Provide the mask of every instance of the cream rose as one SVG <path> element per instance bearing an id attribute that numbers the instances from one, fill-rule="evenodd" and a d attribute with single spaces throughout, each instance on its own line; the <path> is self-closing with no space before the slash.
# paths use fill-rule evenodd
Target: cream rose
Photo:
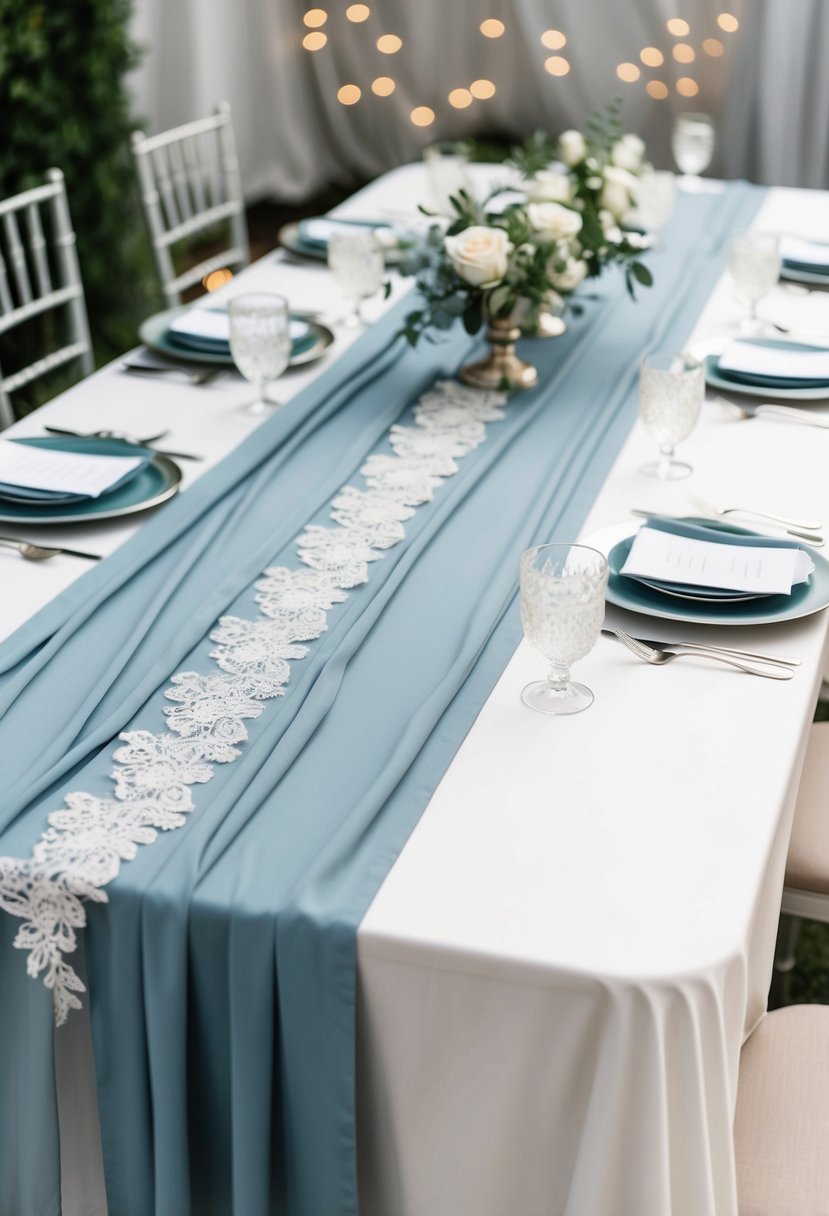
<path id="1" fill-rule="evenodd" d="M 528 219 L 532 229 L 547 236 L 557 239 L 575 236 L 581 230 L 583 222 L 582 217 L 575 211 L 556 202 L 529 203 L 527 210 Z"/>
<path id="2" fill-rule="evenodd" d="M 568 174 L 562 171 L 550 170 L 540 170 L 527 183 L 527 192 L 530 202 L 535 203 L 549 202 L 566 203 L 570 202 L 572 197 L 572 189 Z"/>
<path id="3" fill-rule="evenodd" d="M 609 164 L 604 171 L 605 182 L 599 200 L 600 207 L 609 212 L 618 221 L 624 221 L 631 209 L 636 195 L 636 178 L 628 171 Z"/>
<path id="4" fill-rule="evenodd" d="M 624 135 L 613 145 L 610 155 L 610 159 L 615 166 L 630 172 L 637 172 L 642 166 L 645 150 L 645 143 L 638 135 L 630 133 Z"/>
<path id="5" fill-rule="evenodd" d="M 569 257 L 566 262 L 564 269 L 560 271 L 551 271 L 550 278 L 553 287 L 560 292 L 572 292 L 580 285 L 587 275 L 588 268 L 585 260 Z"/>
<path id="6" fill-rule="evenodd" d="M 567 130 L 560 135 L 558 143 L 559 153 L 562 161 L 568 166 L 572 167 L 583 160 L 587 152 L 587 146 L 583 135 L 577 130 Z"/>
<path id="7" fill-rule="evenodd" d="M 447 254 L 456 273 L 466 282 L 475 287 L 496 283 L 503 279 L 507 271 L 508 257 L 512 247 L 503 229 L 484 226 L 472 226 L 453 236 L 445 236 L 444 243 Z"/>

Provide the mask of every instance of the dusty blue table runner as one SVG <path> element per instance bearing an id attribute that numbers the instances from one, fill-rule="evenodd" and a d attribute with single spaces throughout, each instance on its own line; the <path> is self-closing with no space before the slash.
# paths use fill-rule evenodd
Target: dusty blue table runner
<path id="1" fill-rule="evenodd" d="M 331 608 L 326 631 L 293 666 L 286 693 L 249 722 L 242 757 L 193 789 L 196 809 L 185 825 L 141 849 L 107 888 L 108 905 L 87 904 L 86 948 L 110 1216 L 270 1216 L 344 1216 L 357 1211 L 354 1115 L 355 934 L 358 923 L 521 636 L 515 601 L 518 553 L 534 540 L 575 537 L 636 415 L 638 361 L 646 347 L 680 348 L 720 272 L 730 232 L 750 222 L 763 193 L 740 184 L 717 196 L 681 197 L 664 249 L 651 257 L 657 286 L 631 305 L 618 278 L 608 275 L 563 338 L 527 346 L 542 375 L 539 388 L 514 398 L 482 442 L 405 524 L 405 539 L 371 565 L 368 581 Z M 0 647 L 0 760 L 5 795 L 0 806 L 0 855 L 26 858 L 67 791 L 110 797 L 113 742 L 121 730 L 163 731 L 161 690 L 174 671 L 210 672 L 208 631 L 221 614 L 254 617 L 252 584 L 268 565 L 296 566 L 295 539 L 306 524 L 328 524 L 331 500 L 373 453 L 388 452 L 387 432 L 438 377 L 451 375 L 475 350 L 463 333 L 409 352 L 395 339 L 405 301 L 293 402 L 109 559 L 69 589 Z M 0 1038 L 5 1053 L 0 1106 L 0 1216 L 60 1211 L 49 992 L 25 974 L 25 955 L 11 946 L 20 922 L 0 916 Z"/>

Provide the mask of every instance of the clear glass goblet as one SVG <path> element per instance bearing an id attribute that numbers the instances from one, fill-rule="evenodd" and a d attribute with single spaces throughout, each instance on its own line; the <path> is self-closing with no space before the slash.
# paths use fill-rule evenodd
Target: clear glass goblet
<path id="1" fill-rule="evenodd" d="M 777 283 L 781 267 L 780 245 L 778 234 L 756 231 L 737 232 L 732 239 L 729 251 L 728 266 L 734 296 L 748 307 L 748 314 L 741 323 L 741 330 L 746 333 L 758 333 L 772 327 L 763 322 L 758 316 L 757 310 L 759 302 Z"/>
<path id="2" fill-rule="evenodd" d="M 575 714 L 589 707 L 595 699 L 592 691 L 584 685 L 571 681 L 570 665 L 588 654 L 596 642 L 604 617 L 608 564 L 602 553 L 589 547 L 570 543 L 554 543 L 534 547 L 524 552 L 520 560 L 520 599 L 522 624 L 527 641 L 548 663 L 548 678 L 530 683 L 522 691 L 522 702 L 540 712 L 556 715 Z"/>
<path id="3" fill-rule="evenodd" d="M 640 470 L 645 474 L 666 481 L 687 477 L 693 470 L 691 464 L 673 459 L 675 445 L 690 435 L 699 419 L 705 392 L 704 365 L 698 361 L 682 354 L 651 354 L 644 358 L 640 366 L 640 415 L 646 431 L 659 444 L 660 456 L 658 460 L 646 463 Z"/>
<path id="4" fill-rule="evenodd" d="M 385 264 L 382 246 L 373 232 L 356 231 L 332 234 L 328 243 L 328 264 L 336 286 L 348 303 L 349 310 L 342 323 L 347 327 L 354 328 L 364 325 L 361 309 L 362 301 L 375 295 L 382 287 Z"/>
<path id="5" fill-rule="evenodd" d="M 258 398 L 246 407 L 249 414 L 264 415 L 282 404 L 267 397 L 267 384 L 278 377 L 287 369 L 292 349 L 288 300 L 281 295 L 268 293 L 245 293 L 232 298 L 228 304 L 230 348 L 234 363 L 245 378 L 258 386 Z"/>
<path id="6" fill-rule="evenodd" d="M 715 148 L 716 134 L 713 120 L 709 115 L 701 113 L 684 113 L 678 115 L 674 121 L 671 142 L 674 160 L 683 177 L 682 184 L 686 190 L 692 190 L 699 187 L 700 176 L 710 165 Z"/>

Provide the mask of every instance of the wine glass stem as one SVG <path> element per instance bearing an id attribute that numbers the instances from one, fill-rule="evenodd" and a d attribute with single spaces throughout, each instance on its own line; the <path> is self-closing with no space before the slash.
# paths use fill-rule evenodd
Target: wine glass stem
<path id="1" fill-rule="evenodd" d="M 659 449 L 660 457 L 657 469 L 657 477 L 661 479 L 666 479 L 669 473 L 671 464 L 674 454 L 674 445 L 662 444 Z"/>
<path id="2" fill-rule="evenodd" d="M 563 694 L 569 684 L 570 678 L 569 666 L 565 666 L 557 663 L 550 662 L 547 678 L 548 689 L 552 693 L 559 694 Z"/>

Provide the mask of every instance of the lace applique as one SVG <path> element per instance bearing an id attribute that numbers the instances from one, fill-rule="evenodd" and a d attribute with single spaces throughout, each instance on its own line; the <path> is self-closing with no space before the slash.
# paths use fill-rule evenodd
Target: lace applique
<path id="1" fill-rule="evenodd" d="M 405 538 L 404 524 L 458 468 L 456 461 L 484 442 L 487 424 L 504 418 L 505 395 L 471 389 L 451 381 L 440 381 L 420 398 L 413 410 L 413 426 L 392 425 L 388 439 L 394 455 L 374 453 L 359 469 L 367 488 L 345 485 L 331 502 L 331 526 L 308 525 L 295 543 L 303 569 L 270 566 L 253 586 L 260 615 L 255 621 L 224 615 L 210 632 L 211 656 L 219 669 L 205 675 L 194 672 L 175 673 L 165 690 L 167 731 L 158 735 L 142 729 L 122 733 L 113 754 L 114 796 L 101 798 L 81 791 L 66 794 L 63 808 L 49 813 L 48 825 L 27 861 L 0 857 L 0 908 L 22 921 L 13 945 L 27 952 L 27 971 L 52 990 L 56 1024 L 63 1023 L 72 1009 L 80 1008 L 84 985 L 64 957 L 76 949 L 77 933 L 86 923 L 84 901 L 108 902 L 104 888 L 117 876 L 122 862 L 135 858 L 139 846 L 152 844 L 158 833 L 182 827 L 195 808 L 191 787 L 211 781 L 215 764 L 234 762 L 249 734 L 244 721 L 261 717 L 269 699 L 283 695 L 290 678 L 291 660 L 301 660 L 309 653 L 306 644 L 326 632 L 328 611 L 369 579 L 369 566 Z"/>

